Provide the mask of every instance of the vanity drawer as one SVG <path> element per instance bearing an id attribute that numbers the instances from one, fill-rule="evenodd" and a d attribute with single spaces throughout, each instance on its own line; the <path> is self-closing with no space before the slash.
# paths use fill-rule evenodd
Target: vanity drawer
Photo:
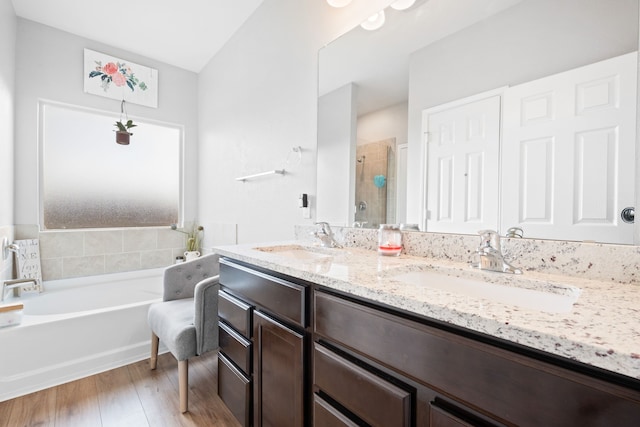
<path id="1" fill-rule="evenodd" d="M 218 354 L 218 395 L 242 426 L 247 426 L 251 425 L 251 381 L 240 372 L 223 354 Z"/>
<path id="2" fill-rule="evenodd" d="M 220 262 L 220 283 L 227 290 L 233 294 L 270 312 L 283 320 L 287 320 L 303 327 L 308 326 L 306 306 L 308 287 L 252 269 L 223 258 Z"/>
<path id="3" fill-rule="evenodd" d="M 437 407 L 432 406 L 430 412 L 430 426 L 434 426 L 437 427 L 441 426 L 454 427 L 473 427 L 473 425 L 468 423 L 449 413 Z"/>
<path id="4" fill-rule="evenodd" d="M 251 342 L 239 334 L 230 327 L 222 322 L 219 322 L 219 345 L 220 349 L 228 359 L 230 359 L 237 366 L 244 371 L 245 375 L 249 375 L 251 371 Z"/>
<path id="5" fill-rule="evenodd" d="M 359 426 L 316 394 L 314 394 L 313 411 L 313 425 L 316 427 L 357 427 Z"/>
<path id="6" fill-rule="evenodd" d="M 399 387 L 347 360 L 321 345 L 314 343 L 314 385 L 318 388 L 371 426 L 390 427 L 402 427 L 411 425 L 412 397 L 410 392 Z"/>
<path id="7" fill-rule="evenodd" d="M 472 427 L 480 425 L 487 427 L 498 427 L 498 425 L 483 420 L 473 419 L 466 419 L 461 415 L 465 412 L 452 411 L 442 408 L 435 404 L 435 402 L 430 402 L 429 421 L 429 426 L 436 427 Z"/>
<path id="8" fill-rule="evenodd" d="M 252 316 L 252 307 L 239 299 L 234 297 L 220 289 L 219 294 L 218 308 L 219 318 L 229 325 L 246 338 L 251 338 L 252 326 L 251 322 Z"/>

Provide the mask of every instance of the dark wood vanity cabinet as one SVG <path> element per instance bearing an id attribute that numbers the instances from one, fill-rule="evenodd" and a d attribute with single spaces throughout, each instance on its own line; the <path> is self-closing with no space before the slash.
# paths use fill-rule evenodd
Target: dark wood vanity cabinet
<path id="1" fill-rule="evenodd" d="M 308 347 L 311 341 L 309 326 L 310 287 L 291 278 L 273 273 L 232 260 L 223 258 L 220 267 L 220 279 L 221 287 L 219 303 L 220 332 L 219 381 L 219 395 L 243 426 L 297 427 L 308 425 L 311 417 L 308 413 L 309 397 L 307 376 L 308 364 Z"/>
<path id="2" fill-rule="evenodd" d="M 409 425 L 442 427 L 455 426 L 633 426 L 640 426 L 640 389 L 634 384 L 620 384 L 612 373 L 610 378 L 596 379 L 606 374 L 595 369 L 521 348 L 464 330 L 457 330 L 419 318 L 338 294 L 330 290 L 316 289 L 314 293 L 314 391 L 335 410 L 353 422 L 364 419 L 367 424 L 374 425 L 359 408 L 363 396 L 355 392 L 345 392 L 349 386 L 326 386 L 332 371 L 339 372 L 346 383 L 350 379 L 345 363 L 333 362 L 330 370 L 326 365 L 338 355 L 352 366 L 377 374 L 375 381 L 400 384 L 399 389 L 409 391 L 413 399 L 411 412 L 414 417 Z M 374 414 L 397 412 L 397 402 L 392 398 L 381 399 L 369 394 L 370 407 L 364 410 L 378 420 L 381 415 Z M 379 425 L 399 425 L 403 417 L 398 416 Z M 369 393 L 365 374 L 359 374 L 358 380 Z"/>
<path id="3" fill-rule="evenodd" d="M 418 316 L 233 260 L 221 258 L 219 311 L 220 319 L 219 395 L 244 426 L 382 426 L 386 427 L 553 426 L 640 426 L 640 381 L 636 380 L 430 319 Z"/>

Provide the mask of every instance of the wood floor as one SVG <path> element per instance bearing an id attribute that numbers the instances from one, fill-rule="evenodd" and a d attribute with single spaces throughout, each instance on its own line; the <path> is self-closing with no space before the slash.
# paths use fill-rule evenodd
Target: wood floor
<path id="1" fill-rule="evenodd" d="M 150 427 L 195 426 L 235 427 L 239 425 L 217 395 L 217 352 L 211 352 L 189 360 L 189 412 L 181 414 L 179 410 L 177 362 L 169 352 L 160 356 L 157 369 L 151 372 L 147 360 L 0 403 L 0 427 L 40 426 L 57 427 L 108 427 L 113 426 Z"/>

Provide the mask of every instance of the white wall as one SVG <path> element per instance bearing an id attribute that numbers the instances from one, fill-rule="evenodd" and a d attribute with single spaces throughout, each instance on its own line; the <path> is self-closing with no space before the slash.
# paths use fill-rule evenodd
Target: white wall
<path id="1" fill-rule="evenodd" d="M 317 169 L 331 170 L 330 174 L 323 174 L 323 179 L 317 181 L 315 204 L 316 217 L 320 221 L 327 222 L 333 225 L 350 226 L 354 220 L 355 192 L 355 177 L 356 129 L 356 110 L 357 86 L 350 83 L 320 97 L 318 105 L 318 145 L 323 148 L 317 152 L 316 161 Z"/>
<path id="2" fill-rule="evenodd" d="M 407 101 L 376 111 L 358 117 L 357 130 L 357 140 L 358 145 L 374 142 L 390 138 L 396 138 L 396 144 L 402 144 L 407 143 L 407 138 L 408 106 Z"/>
<path id="3" fill-rule="evenodd" d="M 333 9 L 324 0 L 265 0 L 220 52 L 216 55 L 199 75 L 199 121 L 200 125 L 199 216 L 210 230 L 215 228 L 212 224 L 225 224 L 227 229 L 237 226 L 239 243 L 294 238 L 293 225 L 316 221 L 315 210 L 312 204 L 313 219 L 304 220 L 297 203 L 299 193 L 309 193 L 313 203 L 316 188 L 317 56 L 320 48 L 392 1 L 388 0 L 355 0 L 345 8 Z M 244 183 L 235 181 L 235 177 L 280 168 L 293 146 L 302 146 L 302 162 L 283 177 L 275 176 Z M 205 238 L 205 246 L 216 238 L 209 233 Z"/>
<path id="4" fill-rule="evenodd" d="M 13 150 L 14 128 L 14 112 L 13 108 L 15 92 L 15 76 L 16 32 L 17 20 L 10 0 L 0 0 L 0 54 L 2 58 L 0 62 L 0 226 L 13 225 Z"/>
<path id="5" fill-rule="evenodd" d="M 581 0 L 527 0 L 489 19 L 435 43 L 413 54 L 410 63 L 408 183 L 408 222 L 419 223 L 421 183 L 420 175 L 421 111 L 427 108 L 506 85 L 513 85 L 629 52 L 637 49 L 638 10 L 636 1 L 622 0 L 585 1 Z"/>
<path id="6" fill-rule="evenodd" d="M 17 19 L 10 0 L 0 0 L 0 59 L 0 108 L 0 244 L 3 237 L 11 240 L 13 236 L 13 188 L 14 184 L 13 171 L 14 116 L 15 76 L 16 35 Z M 0 279 L 11 277 L 11 262 L 2 262 L 0 257 Z"/>
<path id="7" fill-rule="evenodd" d="M 159 73 L 159 97 L 157 109 L 133 104 L 126 105 L 129 118 L 141 117 L 185 125 L 185 162 L 186 166 L 185 183 L 185 216 L 188 220 L 195 217 L 197 209 L 197 154 L 197 77 L 195 73 L 156 61 L 24 19 L 18 19 L 17 36 L 15 114 L 16 118 L 15 165 L 15 224 L 24 225 L 38 224 L 38 163 L 37 106 L 39 98 L 115 112 L 120 112 L 120 101 L 83 93 L 83 49 L 87 48 L 158 69 Z M 112 132 L 111 128 L 104 132 Z"/>

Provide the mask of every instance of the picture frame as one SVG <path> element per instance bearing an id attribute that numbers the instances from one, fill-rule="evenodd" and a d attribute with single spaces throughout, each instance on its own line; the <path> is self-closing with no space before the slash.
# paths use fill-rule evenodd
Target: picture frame
<path id="1" fill-rule="evenodd" d="M 157 108 L 158 104 L 158 70 L 85 48 L 84 53 L 84 91 L 87 93 L 136 104 Z"/>

